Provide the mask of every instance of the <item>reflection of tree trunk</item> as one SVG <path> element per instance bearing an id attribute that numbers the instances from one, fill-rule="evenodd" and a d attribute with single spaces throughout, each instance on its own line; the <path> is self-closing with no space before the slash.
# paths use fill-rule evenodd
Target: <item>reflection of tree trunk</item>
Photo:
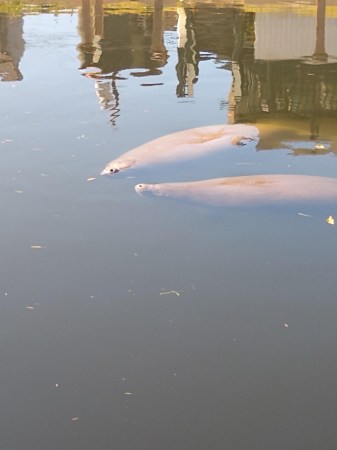
<path id="1" fill-rule="evenodd" d="M 315 51 L 313 56 L 317 58 L 326 58 L 327 54 L 325 52 L 325 16 L 326 4 L 326 0 L 317 0 L 317 13 L 316 36 L 316 44 Z"/>

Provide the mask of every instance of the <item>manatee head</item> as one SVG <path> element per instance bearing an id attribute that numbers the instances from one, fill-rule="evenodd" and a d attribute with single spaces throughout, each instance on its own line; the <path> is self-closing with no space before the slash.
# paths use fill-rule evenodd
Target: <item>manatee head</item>
<path id="1" fill-rule="evenodd" d="M 137 184 L 135 187 L 135 192 L 136 190 L 137 194 L 141 195 L 147 192 L 153 192 L 155 186 L 151 184 L 147 184 L 141 183 L 142 184 Z"/>
<path id="2" fill-rule="evenodd" d="M 119 170 L 117 167 L 109 167 L 109 165 L 108 165 L 101 171 L 100 175 L 107 175 L 119 172 L 120 168 Z"/>
<path id="3" fill-rule="evenodd" d="M 132 160 L 122 158 L 118 158 L 108 163 L 105 168 L 101 171 L 100 175 L 105 175 L 114 174 L 131 167 L 134 165 L 134 161 Z"/>
<path id="4" fill-rule="evenodd" d="M 175 197 L 176 196 L 175 187 L 174 189 L 175 183 L 166 183 L 150 184 L 140 183 L 142 184 L 138 184 L 135 186 L 135 190 L 139 195 L 148 194 L 149 194 L 157 196 L 171 196 Z"/>

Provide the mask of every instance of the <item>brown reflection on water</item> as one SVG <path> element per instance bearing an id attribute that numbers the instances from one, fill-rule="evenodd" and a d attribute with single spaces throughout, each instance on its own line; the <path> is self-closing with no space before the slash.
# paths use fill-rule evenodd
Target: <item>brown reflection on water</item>
<path id="1" fill-rule="evenodd" d="M 326 17 L 326 0 L 317 0 L 316 16 L 297 14 L 290 11 L 276 12 L 250 12 L 242 6 L 225 5 L 221 7 L 202 3 L 195 6 L 187 6 L 183 2 L 174 10 L 165 10 L 162 0 L 154 0 L 153 8 L 134 13 L 105 9 L 102 0 L 82 0 L 82 7 L 79 14 L 79 26 L 81 42 L 78 46 L 82 69 L 96 67 L 99 72 L 84 74 L 95 79 L 96 89 L 101 107 L 111 110 L 111 120 L 114 125 L 120 113 L 118 82 L 122 75 L 121 71 L 129 70 L 128 76 L 139 77 L 158 76 L 158 82 L 141 83 L 148 86 L 163 84 L 162 71 L 168 60 L 168 52 L 164 44 L 164 31 L 177 31 L 176 97 L 194 97 L 194 85 L 199 79 L 199 67 L 206 60 L 212 59 L 222 64 L 222 68 L 231 72 L 233 81 L 228 98 L 228 123 L 244 122 L 261 124 L 262 136 L 259 148 L 279 148 L 283 139 L 270 141 L 271 130 L 286 129 L 287 138 L 315 141 L 335 139 L 334 127 L 330 126 L 337 114 L 337 44 L 331 37 L 336 26 L 337 18 Z M 320 145 L 309 149 L 303 148 L 303 154 L 326 152 Z M 302 153 L 299 147 L 295 152 Z M 293 126 L 295 121 L 297 130 Z"/>
<path id="2" fill-rule="evenodd" d="M 104 14 L 103 4 L 102 0 L 82 0 L 82 6 L 79 12 L 79 30 L 81 41 L 78 47 L 82 70 L 91 67 L 99 68 L 99 73 L 86 73 L 85 75 L 94 78 L 96 91 L 101 107 L 111 111 L 111 122 L 114 126 L 120 114 L 119 95 L 117 80 L 121 78 L 119 72 L 126 69 L 136 69 L 129 74 L 135 77 L 144 77 L 152 75 L 161 75 L 161 68 L 166 64 L 168 56 L 163 40 L 163 0 L 154 0 L 154 8 L 152 13 L 136 14 L 127 13 L 121 14 Z"/>
<path id="3" fill-rule="evenodd" d="M 329 44 L 330 54 L 326 53 L 325 34 L 327 30 L 331 33 L 336 23 L 336 19 L 326 22 L 325 15 L 326 1 L 318 0 L 316 23 L 309 17 L 303 17 L 289 14 L 286 21 L 276 14 L 270 14 L 265 18 L 255 17 L 254 27 L 259 36 L 250 52 L 240 52 L 237 61 L 233 61 L 233 82 L 230 105 L 230 119 L 234 122 L 253 122 L 260 124 L 261 134 L 260 149 L 280 148 L 286 137 L 302 141 L 298 147 L 293 148 L 295 154 L 325 154 L 330 147 L 320 141 L 333 141 L 337 138 L 334 125 L 337 114 L 337 46 Z M 312 29 L 312 48 L 308 47 L 308 30 Z M 272 36 L 272 29 L 280 31 L 276 36 Z M 278 130 L 282 131 L 283 127 L 283 133 L 279 133 L 279 141 L 275 139 Z M 269 39 L 274 40 L 274 46 L 270 45 Z M 269 139 L 273 133 L 273 142 Z M 310 141 L 317 144 L 311 145 Z"/>
<path id="4" fill-rule="evenodd" d="M 196 40 L 192 12 L 185 8 L 178 6 L 177 10 L 178 16 L 177 30 L 178 34 L 178 42 L 177 46 L 178 60 L 176 67 L 176 72 L 178 80 L 178 83 L 176 92 L 178 97 L 189 97 L 193 96 L 193 86 L 197 81 L 199 71 L 198 66 L 199 57 L 196 45 Z"/>
<path id="5" fill-rule="evenodd" d="M 148 69 L 149 74 L 160 74 L 159 68 L 166 64 L 167 57 L 162 38 L 162 15 L 163 5 L 161 0 L 155 0 L 154 13 L 135 14 L 131 13 L 115 14 L 104 13 L 102 0 L 82 0 L 82 6 L 79 12 L 79 29 L 81 41 L 78 47 L 81 64 L 81 68 L 98 67 L 102 74 L 116 73 L 126 69 Z M 134 72 L 135 76 L 140 76 L 142 72 Z"/>
<path id="6" fill-rule="evenodd" d="M 17 81 L 22 80 L 23 77 L 19 68 L 19 64 L 24 52 L 25 43 L 23 37 L 23 17 L 9 17 L 5 15 L 0 15 L 0 81 Z"/>
<path id="7" fill-rule="evenodd" d="M 313 56 L 317 58 L 326 60 L 328 56 L 325 51 L 325 20 L 326 4 L 326 0 L 317 0 L 317 10 L 316 33 L 316 42 L 315 51 Z"/>

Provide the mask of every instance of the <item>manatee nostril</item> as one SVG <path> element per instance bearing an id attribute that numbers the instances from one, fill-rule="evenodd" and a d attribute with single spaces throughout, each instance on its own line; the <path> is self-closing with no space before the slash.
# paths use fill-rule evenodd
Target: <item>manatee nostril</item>
<path id="1" fill-rule="evenodd" d="M 109 170 L 111 171 L 109 172 L 113 173 L 117 173 L 119 170 L 115 168 L 113 168 Z"/>

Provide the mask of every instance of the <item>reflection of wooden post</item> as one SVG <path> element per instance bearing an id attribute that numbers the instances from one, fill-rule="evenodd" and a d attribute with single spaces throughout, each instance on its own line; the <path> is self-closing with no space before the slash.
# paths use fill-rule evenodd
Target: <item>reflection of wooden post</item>
<path id="1" fill-rule="evenodd" d="M 101 38 L 103 34 L 103 22 L 104 18 L 103 11 L 103 0 L 96 0 L 95 7 L 95 35 L 97 35 Z"/>
<path id="2" fill-rule="evenodd" d="M 177 77 L 179 82 L 177 88 L 177 96 L 182 97 L 186 96 L 193 97 L 193 85 L 197 82 L 198 70 L 198 61 L 197 63 L 198 55 L 196 49 L 196 43 L 191 14 L 187 15 L 185 7 L 177 6 L 178 20 L 177 26 L 178 38 L 177 48 L 178 56 L 178 62 L 176 66 Z"/>
<path id="3" fill-rule="evenodd" d="M 82 0 L 82 6 L 79 13 L 79 28 L 81 39 L 81 44 L 92 44 L 95 36 L 99 36 L 100 39 L 103 34 L 103 0 Z"/>
<path id="4" fill-rule="evenodd" d="M 166 60 L 166 50 L 163 44 L 163 22 L 162 18 L 163 8 L 163 0 L 154 0 L 153 22 L 152 35 L 151 55 L 157 60 Z"/>
<path id="5" fill-rule="evenodd" d="M 85 44 L 92 43 L 93 37 L 93 26 L 92 22 L 91 1 L 89 0 L 82 0 L 82 5 L 79 16 L 79 26 L 81 38 L 81 44 Z"/>
<path id="6" fill-rule="evenodd" d="M 102 38 L 104 22 L 103 13 L 103 0 L 82 0 L 82 6 L 79 13 L 79 33 L 82 41 L 78 47 L 80 51 L 79 57 L 82 63 L 87 65 L 90 64 L 89 59 L 91 53 L 92 55 L 92 63 L 96 64 L 99 62 L 102 52 L 100 42 Z M 83 52 L 81 52 L 85 47 L 87 51 L 85 56 Z"/>
<path id="7" fill-rule="evenodd" d="M 316 44 L 315 51 L 313 56 L 316 58 L 323 59 L 327 57 L 325 50 L 325 16 L 326 4 L 326 0 L 317 0 L 317 11 L 316 34 Z"/>

